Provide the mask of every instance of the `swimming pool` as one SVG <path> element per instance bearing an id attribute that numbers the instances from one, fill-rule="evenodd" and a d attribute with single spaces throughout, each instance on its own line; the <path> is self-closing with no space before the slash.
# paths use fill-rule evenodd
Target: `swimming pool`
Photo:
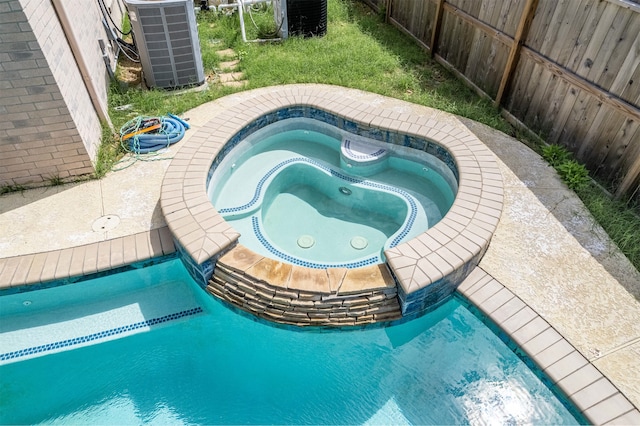
<path id="1" fill-rule="evenodd" d="M 317 120 L 306 118 L 290 118 L 265 126 L 237 144 L 217 165 L 210 178 L 208 188 L 209 198 L 225 220 L 241 234 L 239 242 L 259 253 L 289 262 L 320 268 L 336 266 L 351 268 L 385 262 L 384 251 L 416 237 L 439 222 L 453 204 L 458 185 L 456 177 L 457 169 L 429 153 L 408 147 L 394 145 L 355 135 Z"/>
<path id="2" fill-rule="evenodd" d="M 0 423 L 202 424 L 410 424 L 511 423 L 576 424 L 576 419 L 545 385 L 493 332 L 456 297 L 428 315 L 398 326 L 334 332 L 302 332 L 267 325 L 240 314 L 204 294 L 176 259 L 153 266 L 50 289 L 1 297 L 3 340 L 10 331 L 18 331 L 23 346 L 45 338 L 69 340 L 69 329 L 78 337 L 96 334 L 96 329 L 111 331 L 89 342 L 80 339 L 74 344 L 28 355 L 0 364 Z M 27 328 L 22 324 L 27 315 L 34 322 Z M 99 297 L 85 299 L 98 290 Z"/>

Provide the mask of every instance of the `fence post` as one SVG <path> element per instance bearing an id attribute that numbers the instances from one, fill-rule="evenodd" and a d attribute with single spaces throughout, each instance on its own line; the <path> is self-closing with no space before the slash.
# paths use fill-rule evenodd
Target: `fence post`
<path id="1" fill-rule="evenodd" d="M 500 106 L 503 95 L 511 79 L 518 62 L 521 48 L 524 40 L 527 36 L 528 31 L 538 5 L 538 0 L 527 0 L 522 13 L 512 44 L 505 68 L 494 103 L 496 106 Z"/>
<path id="2" fill-rule="evenodd" d="M 438 0 L 436 8 L 435 19 L 432 31 L 430 43 L 430 54 L 433 59 L 436 51 L 436 43 L 438 42 L 438 38 L 440 30 L 443 13 L 445 0 Z"/>

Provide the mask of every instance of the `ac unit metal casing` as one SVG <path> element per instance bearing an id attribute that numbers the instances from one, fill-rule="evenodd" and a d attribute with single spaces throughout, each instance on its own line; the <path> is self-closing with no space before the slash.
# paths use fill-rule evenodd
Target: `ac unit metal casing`
<path id="1" fill-rule="evenodd" d="M 194 8 L 193 0 L 125 0 L 146 83 L 150 87 L 156 87 L 169 89 L 203 84 L 205 79 Z"/>
<path id="2" fill-rule="evenodd" d="M 278 34 L 280 38 L 285 39 L 289 37 L 288 25 L 287 4 L 287 0 L 273 0 L 273 5 L 275 22 L 278 27 Z"/>

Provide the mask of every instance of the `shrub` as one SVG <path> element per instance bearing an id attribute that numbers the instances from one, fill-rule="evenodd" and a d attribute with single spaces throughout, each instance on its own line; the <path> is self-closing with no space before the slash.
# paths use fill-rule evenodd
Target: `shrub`
<path id="1" fill-rule="evenodd" d="M 585 166 L 574 160 L 567 160 L 556 167 L 556 168 L 562 179 L 568 186 L 570 188 L 575 191 L 585 186 L 590 180 L 588 172 Z"/>
<path id="2" fill-rule="evenodd" d="M 571 154 L 566 148 L 559 145 L 552 144 L 542 147 L 542 156 L 549 164 L 555 168 L 557 168 L 564 163 L 571 159 Z"/>

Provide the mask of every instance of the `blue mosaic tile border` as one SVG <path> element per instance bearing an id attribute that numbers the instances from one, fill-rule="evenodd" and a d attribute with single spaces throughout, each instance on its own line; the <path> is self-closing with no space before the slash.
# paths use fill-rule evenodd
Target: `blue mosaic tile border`
<path id="1" fill-rule="evenodd" d="M 258 118 L 243 128 L 230 138 L 214 159 L 207 176 L 206 187 L 208 187 L 213 173 L 220 163 L 237 144 L 256 131 L 266 126 L 281 120 L 292 118 L 308 118 L 320 121 L 359 136 L 396 145 L 408 147 L 429 153 L 444 162 L 454 174 L 455 179 L 459 181 L 459 173 L 454 159 L 447 149 L 435 142 L 424 138 L 371 127 L 338 116 L 326 111 L 310 106 L 297 105 L 273 111 Z"/>
<path id="2" fill-rule="evenodd" d="M 179 253 L 180 258 L 188 273 L 201 288 L 205 289 L 213 273 L 215 258 L 210 259 L 198 265 L 191 257 L 180 243 L 174 237 L 174 243 L 177 253 Z"/>
<path id="3" fill-rule="evenodd" d="M 274 247 L 269 242 L 264 236 L 260 228 L 258 217 L 254 216 L 252 218 L 252 225 L 254 233 L 264 247 L 277 257 L 282 259 L 290 263 L 300 266 L 317 269 L 338 268 L 342 267 L 351 269 L 379 263 L 381 260 L 379 256 L 373 256 L 359 261 L 343 263 L 319 263 L 307 261 L 292 256 L 281 251 Z"/>
<path id="4" fill-rule="evenodd" d="M 156 318 L 135 323 L 83 336 L 43 345 L 33 347 L 11 352 L 0 354 L 0 362 L 23 357 L 34 354 L 46 352 L 62 348 L 75 346 L 84 343 L 89 342 L 124 333 L 145 327 L 149 327 L 181 318 L 195 315 L 204 312 L 201 307 L 194 308 Z"/>
<path id="5" fill-rule="evenodd" d="M 317 161 L 303 157 L 295 157 L 281 162 L 273 167 L 259 180 L 252 198 L 249 202 L 237 207 L 223 208 L 219 209 L 219 214 L 236 213 L 252 208 L 261 198 L 261 194 L 265 184 L 274 174 L 287 166 L 296 163 L 307 163 L 327 172 L 333 176 L 350 183 L 355 183 L 372 188 L 384 190 L 394 193 L 404 199 L 410 205 L 410 211 L 408 219 L 404 223 L 402 230 L 397 233 L 390 244 L 389 248 L 395 247 L 407 236 L 414 224 L 417 214 L 417 206 L 415 200 L 411 197 L 409 193 L 399 188 L 374 182 L 352 177 L 339 172 Z M 284 259 L 285 257 L 279 255 L 280 251 L 266 244 L 260 239 L 264 246 L 271 252 Z M 289 255 L 284 256 L 291 257 Z"/>

